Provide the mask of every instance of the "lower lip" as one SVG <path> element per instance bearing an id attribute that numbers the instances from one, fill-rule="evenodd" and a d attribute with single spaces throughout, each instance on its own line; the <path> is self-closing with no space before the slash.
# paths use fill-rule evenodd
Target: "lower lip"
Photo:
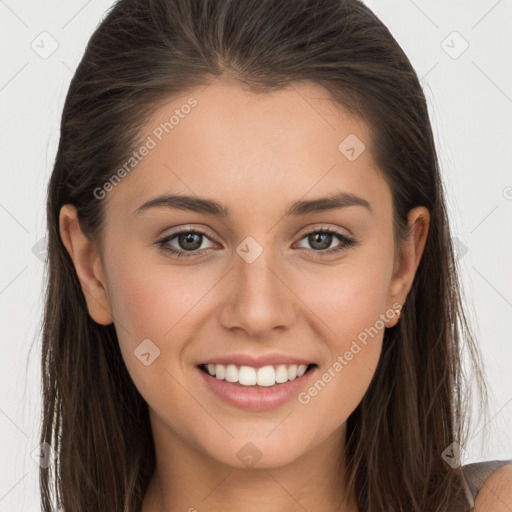
<path id="1" fill-rule="evenodd" d="M 266 387 L 250 386 L 243 386 L 236 383 L 230 383 L 224 380 L 219 380 L 196 367 L 208 388 L 225 402 L 236 407 L 249 410 L 263 410 L 275 408 L 286 403 L 297 396 L 314 376 L 318 370 L 318 366 L 313 366 L 303 375 L 285 383 L 277 384 L 273 386 Z"/>

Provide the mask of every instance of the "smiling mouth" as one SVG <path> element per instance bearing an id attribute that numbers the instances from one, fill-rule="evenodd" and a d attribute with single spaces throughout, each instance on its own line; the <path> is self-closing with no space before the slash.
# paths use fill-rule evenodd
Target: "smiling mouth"
<path id="1" fill-rule="evenodd" d="M 247 387 L 270 387 L 280 385 L 299 378 L 317 366 L 313 363 L 308 365 L 285 364 L 275 365 L 269 365 L 257 368 L 249 366 L 230 364 L 226 365 L 220 364 L 202 364 L 197 367 L 205 373 L 218 380 L 224 380 L 235 385 Z"/>

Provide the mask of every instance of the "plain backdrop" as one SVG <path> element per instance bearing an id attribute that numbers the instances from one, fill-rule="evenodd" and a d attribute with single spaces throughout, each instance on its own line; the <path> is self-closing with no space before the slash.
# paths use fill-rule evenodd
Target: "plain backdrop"
<path id="1" fill-rule="evenodd" d="M 512 458 L 512 63 L 512 2 L 506 0 L 442 1 L 412 0 L 370 1 L 366 2 L 390 30 L 414 65 L 427 97 L 440 160 L 464 288 L 468 315 L 481 345 L 486 372 L 494 395 L 488 427 L 490 443 L 482 445 L 481 431 L 476 430 L 464 454 L 464 463 L 480 460 Z M 112 2 L 104 0 L 50 0 L 43 2 L 23 0 L 0 0 L 0 107 L 1 111 L 0 222 L 1 230 L 0 273 L 0 451 L 0 512 L 40 510 L 38 491 L 38 466 L 31 454 L 38 453 L 40 410 L 40 325 L 43 301 L 45 214 L 45 192 L 57 149 L 61 112 L 67 88 L 89 38 Z"/>

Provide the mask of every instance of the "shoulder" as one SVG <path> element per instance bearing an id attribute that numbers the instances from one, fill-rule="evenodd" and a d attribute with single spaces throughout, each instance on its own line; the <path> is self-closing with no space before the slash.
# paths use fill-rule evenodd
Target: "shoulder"
<path id="1" fill-rule="evenodd" d="M 491 473 L 484 481 L 479 491 L 476 496 L 473 511 L 478 512 L 508 512 L 512 511 L 512 461 L 509 461 Z"/>

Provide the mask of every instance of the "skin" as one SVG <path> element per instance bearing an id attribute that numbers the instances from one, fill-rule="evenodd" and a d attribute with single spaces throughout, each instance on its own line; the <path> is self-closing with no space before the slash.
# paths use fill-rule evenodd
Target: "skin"
<path id="1" fill-rule="evenodd" d="M 512 465 L 506 465 L 495 471 L 487 478 L 477 495 L 475 500 L 475 504 L 473 510 L 476 512 L 510 512 L 512 509 Z"/>
<path id="2" fill-rule="evenodd" d="M 422 254 L 428 232 L 429 212 L 422 206 L 409 212 L 410 237 L 395 254 L 393 243 L 391 191 L 371 158 L 368 127 L 329 99 L 327 92 L 313 84 L 301 84 L 270 94 L 253 94 L 225 78 L 161 105 L 143 132 L 143 139 L 193 95 L 199 104 L 103 199 L 106 213 L 102 248 L 82 235 L 73 205 L 65 205 L 60 212 L 61 237 L 75 265 L 92 319 L 101 324 L 115 323 L 123 358 L 133 381 L 149 405 L 157 456 L 157 469 L 144 500 L 143 512 L 198 510 L 264 512 L 316 510 L 357 510 L 353 499 L 339 485 L 336 497 L 329 490 L 337 485 L 336 466 L 338 455 L 342 461 L 347 419 L 360 402 L 372 379 L 381 351 L 384 328 L 306 405 L 295 399 L 273 410 L 249 412 L 222 402 L 205 387 L 195 365 L 214 356 L 244 351 L 252 353 L 281 352 L 316 362 L 321 374 L 349 349 L 353 340 L 395 304 L 404 304 Z M 135 214 L 137 206 L 163 193 L 179 193 L 212 198 L 229 208 L 231 214 L 223 219 L 206 214 L 159 207 Z M 325 197 L 341 191 L 350 192 L 367 200 L 374 212 L 356 205 L 297 217 L 283 217 L 284 210 L 295 201 Z M 155 242 L 181 228 L 202 229 L 210 238 L 202 238 L 202 255 L 183 259 L 164 252 Z M 304 235 L 310 228 L 332 228 L 359 243 L 325 257 Z M 143 339 L 150 338 L 162 353 L 147 367 L 132 353 Z M 367 147 L 353 162 L 338 150 L 339 143 L 354 133 Z M 235 250 L 247 236 L 253 237 L 264 250 L 256 260 L 248 264 Z M 250 469 L 236 455 L 248 441 L 261 452 L 261 459 Z M 399 317 L 387 315 L 385 327 L 395 326 Z M 334 236 L 327 249 L 344 244 Z M 177 238 L 168 244 L 184 251 Z"/>

